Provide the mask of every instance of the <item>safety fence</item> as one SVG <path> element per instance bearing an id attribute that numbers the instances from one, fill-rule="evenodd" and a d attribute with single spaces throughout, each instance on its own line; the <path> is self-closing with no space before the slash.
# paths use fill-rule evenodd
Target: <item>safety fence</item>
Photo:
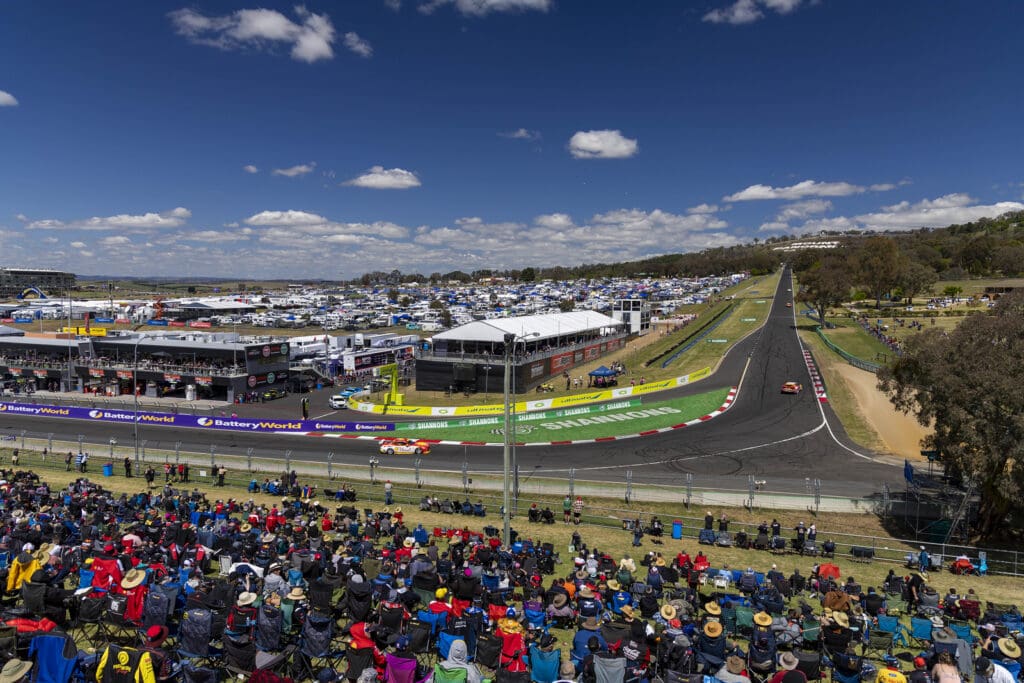
<path id="1" fill-rule="evenodd" d="M 212 446 L 209 456 L 177 450 L 149 449 L 142 443 L 138 462 L 134 461 L 134 451 L 112 443 L 106 453 L 93 453 L 85 476 L 101 481 L 127 482 L 122 461 L 128 456 L 135 478 L 152 466 L 156 474 L 155 486 L 165 485 L 164 464 L 190 463 L 190 483 L 178 482 L 174 475 L 171 486 L 188 486 L 192 483 L 217 484 L 216 468 L 226 466 L 225 491 L 238 499 L 254 488 L 259 491 L 265 480 L 286 479 L 296 469 L 300 484 L 315 487 L 317 498 L 326 503 L 343 485 L 355 491 L 358 501 L 385 503 L 384 481 L 392 482 L 391 503 L 415 511 L 426 496 L 451 501 L 457 510 L 463 502 L 484 504 L 490 524 L 499 525 L 503 482 L 498 472 L 472 472 L 466 463 L 460 472 L 436 471 L 423 466 L 422 459 L 414 459 L 408 469 L 382 467 L 375 457 L 365 466 L 333 462 L 334 453 L 328 453 L 322 463 L 293 459 L 289 450 L 270 457 L 257 457 L 251 448 L 246 456 L 218 454 Z M 562 480 L 513 477 L 513 523 L 522 533 L 530 524 L 527 520 L 529 506 L 550 507 L 560 525 L 563 497 L 581 495 L 587 500 L 582 517 L 583 524 L 630 532 L 637 523 L 648 527 L 655 515 L 663 522 L 666 539 L 678 536 L 680 541 L 695 542 L 704 526 L 704 512 L 711 511 L 716 520 L 731 508 L 744 507 L 756 515 L 763 510 L 765 522 L 776 516 L 791 520 L 806 516 L 793 513 L 794 508 L 805 512 L 808 523 L 816 521 L 815 504 L 825 502 L 820 493 L 795 494 L 702 488 L 689 474 L 683 486 L 653 486 L 577 480 L 572 471 Z M 1018 551 L 869 535 L 859 531 L 855 518 L 841 523 L 831 521 L 817 533 L 819 551 L 825 540 L 834 541 L 837 560 L 905 564 L 924 544 L 936 564 L 947 566 L 960 555 L 968 557 L 976 566 L 984 556 L 990 574 L 1024 576 L 1024 553 Z M 77 444 L 57 441 L 48 442 L 10 434 L 3 436 L 0 466 L 7 467 L 15 447 L 19 453 L 18 469 L 31 469 L 45 478 L 45 471 L 66 471 L 65 456 L 69 450 L 77 455 Z M 892 496 L 886 501 L 868 497 L 861 501 L 862 514 L 886 515 L 899 496 Z M 729 521 L 728 529 L 734 540 L 742 531 L 751 541 L 758 536 L 757 522 Z M 776 512 L 780 498 L 804 506 L 790 508 L 788 514 Z M 788 539 L 796 536 L 791 525 L 781 535 Z M 452 526 L 462 526 L 461 515 L 454 514 Z M 653 494 L 670 491 L 670 500 Z"/>
<path id="2" fill-rule="evenodd" d="M 815 327 L 815 331 L 817 335 L 828 348 L 839 355 L 850 364 L 859 368 L 876 374 L 883 366 L 879 364 L 861 359 L 849 353 L 834 343 L 823 333 L 820 325 Z"/>

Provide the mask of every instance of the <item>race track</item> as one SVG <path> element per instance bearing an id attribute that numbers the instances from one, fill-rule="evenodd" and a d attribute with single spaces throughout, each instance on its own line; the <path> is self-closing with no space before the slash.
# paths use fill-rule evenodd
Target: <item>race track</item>
<path id="1" fill-rule="evenodd" d="M 651 401 L 740 384 L 738 399 L 724 415 L 700 425 L 639 438 L 573 446 L 529 446 L 516 449 L 521 476 L 562 477 L 573 467 L 579 480 L 624 481 L 626 469 L 632 470 L 634 483 L 682 484 L 686 473 L 693 473 L 695 487 L 746 490 L 749 475 L 766 482 L 765 490 L 804 493 L 807 479 L 821 478 L 823 495 L 863 496 L 879 491 L 882 483 L 902 482 L 902 472 L 893 458 L 869 453 L 851 443 L 828 403 L 817 400 L 795 329 L 794 309 L 785 306 L 792 298 L 789 271 L 782 276 L 777 294 L 764 305 L 770 311 L 763 327 L 732 349 L 713 376 L 695 384 L 645 399 Z M 334 451 L 334 463 L 364 464 L 377 450 L 371 441 L 170 429 L 141 424 L 138 432 L 149 448 L 172 449 L 179 440 L 183 451 L 208 453 L 212 443 L 218 453 L 244 456 L 251 447 L 256 457 L 281 457 L 286 449 L 294 460 L 325 461 L 328 451 Z M 122 446 L 132 444 L 132 426 L 50 420 L 4 414 L 0 418 L 0 430 L 42 435 L 53 432 L 56 438 L 75 440 L 80 434 L 94 454 L 105 452 L 111 436 Z M 470 473 L 501 472 L 502 449 L 491 447 L 438 446 L 423 462 L 426 469 L 460 471 L 464 460 L 468 460 Z M 782 395 L 780 389 L 785 381 L 800 381 L 805 387 L 799 395 Z M 253 406 L 246 414 L 269 414 L 274 405 Z"/>

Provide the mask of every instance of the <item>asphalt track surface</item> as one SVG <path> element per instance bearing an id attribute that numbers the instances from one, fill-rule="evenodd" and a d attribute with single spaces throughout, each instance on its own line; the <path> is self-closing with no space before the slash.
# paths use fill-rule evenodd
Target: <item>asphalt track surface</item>
<path id="1" fill-rule="evenodd" d="M 795 327 L 794 309 L 785 306 L 792 301 L 790 274 L 787 269 L 774 298 L 765 297 L 770 312 L 764 325 L 730 350 L 712 377 L 688 386 L 646 397 L 648 403 L 724 387 L 741 386 L 735 404 L 723 415 L 699 425 L 634 439 L 567 446 L 521 446 L 515 450 L 521 477 L 567 478 L 572 467 L 578 480 L 624 481 L 628 469 L 637 483 L 685 486 L 685 474 L 693 474 L 695 487 L 746 490 L 749 476 L 765 481 L 765 491 L 806 493 L 808 479 L 820 479 L 822 495 L 865 496 L 881 491 L 882 482 L 899 485 L 903 475 L 893 458 L 868 452 L 850 441 L 828 403 L 819 401 L 815 395 Z M 293 460 L 326 462 L 327 452 L 334 451 L 334 465 L 351 464 L 364 465 L 377 453 L 373 441 L 162 428 L 140 424 L 139 434 L 148 449 L 172 449 L 178 440 L 184 452 L 209 453 L 211 443 L 219 454 L 244 456 L 251 447 L 256 457 L 280 457 L 289 449 Z M 104 452 L 112 436 L 123 446 L 133 442 L 132 426 L 62 421 L 2 414 L 0 430 L 25 431 L 37 435 L 53 432 L 56 438 L 75 440 L 81 434 L 93 455 Z M 437 446 L 424 460 L 424 469 L 459 471 L 466 460 L 471 474 L 502 471 L 502 448 L 491 447 Z M 282 415 L 282 408 L 291 413 L 296 407 L 275 403 L 239 409 L 239 415 Z M 780 390 L 785 381 L 801 382 L 805 389 L 798 395 L 783 395 Z M 331 419 L 356 419 L 356 414 L 339 413 Z M 381 463 L 390 466 L 413 462 L 397 460 Z"/>

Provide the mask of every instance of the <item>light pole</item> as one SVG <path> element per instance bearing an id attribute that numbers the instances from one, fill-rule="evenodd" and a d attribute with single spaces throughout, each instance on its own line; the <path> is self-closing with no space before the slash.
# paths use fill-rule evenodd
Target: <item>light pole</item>
<path id="1" fill-rule="evenodd" d="M 504 417 L 503 442 L 503 506 L 502 510 L 503 528 L 503 541 L 506 547 L 511 547 L 510 524 L 511 509 L 510 494 L 510 467 L 512 444 L 511 396 L 512 358 L 515 344 L 526 339 L 541 336 L 536 332 L 520 336 L 510 333 L 503 334 L 504 348 L 504 390 L 503 413 Z"/>
<path id="2" fill-rule="evenodd" d="M 138 370 L 138 345 L 145 337 L 140 334 L 133 346 L 133 389 L 134 411 L 133 427 L 134 443 L 135 476 L 141 476 L 141 471 L 138 427 L 139 417 L 138 394 L 137 372 Z"/>
<path id="3" fill-rule="evenodd" d="M 485 401 L 487 400 L 488 394 L 488 382 L 490 370 L 492 369 L 492 366 L 486 363 L 482 368 L 485 373 L 484 381 L 485 385 Z"/>

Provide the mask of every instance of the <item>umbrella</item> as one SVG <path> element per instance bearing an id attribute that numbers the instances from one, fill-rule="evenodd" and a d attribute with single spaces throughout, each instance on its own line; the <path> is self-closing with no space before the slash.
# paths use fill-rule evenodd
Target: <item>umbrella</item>
<path id="1" fill-rule="evenodd" d="M 830 563 L 824 563 L 819 568 L 819 576 L 823 578 L 831 578 L 834 580 L 838 580 L 840 576 L 840 570 L 837 565 Z"/>

